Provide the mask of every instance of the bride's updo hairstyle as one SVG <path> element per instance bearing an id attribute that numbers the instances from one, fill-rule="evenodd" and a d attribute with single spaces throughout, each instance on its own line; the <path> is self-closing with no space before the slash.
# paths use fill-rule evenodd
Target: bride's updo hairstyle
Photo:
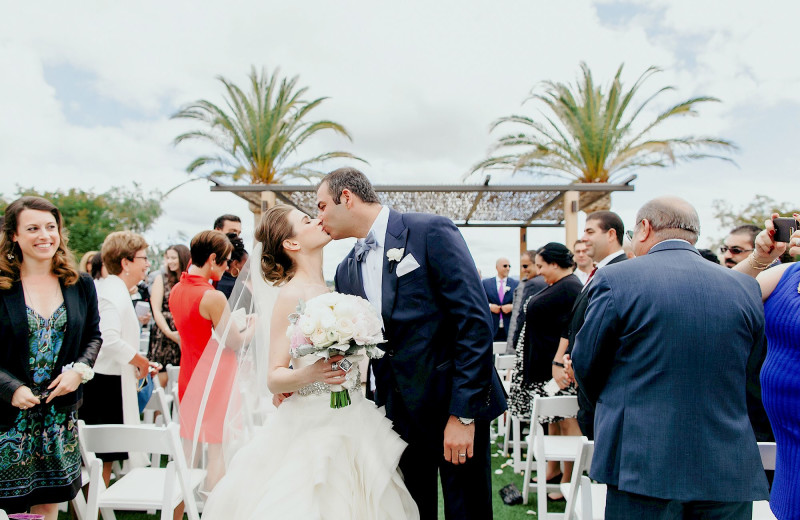
<path id="1" fill-rule="evenodd" d="M 283 241 L 294 237 L 294 229 L 288 218 L 289 213 L 295 208 L 288 205 L 277 205 L 264 212 L 255 234 L 256 240 L 262 244 L 261 262 L 262 274 L 266 281 L 279 285 L 289 280 L 294 275 L 294 263 L 283 247 Z"/>
<path id="2" fill-rule="evenodd" d="M 548 264 L 555 264 L 562 268 L 571 268 L 574 266 L 573 255 L 571 251 L 563 244 L 555 242 L 551 242 L 539 249 L 536 254 L 542 258 L 542 260 Z"/>

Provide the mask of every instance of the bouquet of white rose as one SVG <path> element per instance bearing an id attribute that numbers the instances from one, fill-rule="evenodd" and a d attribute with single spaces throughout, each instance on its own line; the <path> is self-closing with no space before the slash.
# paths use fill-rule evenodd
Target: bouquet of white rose
<path id="1" fill-rule="evenodd" d="M 333 292 L 316 297 L 307 302 L 300 301 L 296 312 L 289 316 L 290 324 L 287 333 L 290 340 L 290 352 L 293 359 L 312 354 L 327 359 L 336 355 L 346 356 L 339 363 L 339 367 L 348 373 L 353 364 L 363 358 L 362 351 L 371 359 L 381 358 L 384 352 L 376 346 L 385 342 L 382 332 L 382 320 L 376 311 L 368 301 L 357 296 Z M 340 408 L 351 404 L 349 393 L 340 385 L 332 385 L 331 400 L 331 408 Z"/>

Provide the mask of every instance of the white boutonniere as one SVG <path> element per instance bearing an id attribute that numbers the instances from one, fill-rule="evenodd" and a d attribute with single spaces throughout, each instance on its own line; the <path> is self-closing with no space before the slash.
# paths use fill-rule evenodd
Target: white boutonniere
<path id="1" fill-rule="evenodd" d="M 386 254 L 387 257 L 390 262 L 390 272 L 393 272 L 394 268 L 398 262 L 402 259 L 404 252 L 404 248 L 392 248 L 387 251 Z"/>
<path id="2" fill-rule="evenodd" d="M 509 292 L 511 288 L 509 287 L 511 286 L 505 286 L 504 291 L 505 292 Z"/>

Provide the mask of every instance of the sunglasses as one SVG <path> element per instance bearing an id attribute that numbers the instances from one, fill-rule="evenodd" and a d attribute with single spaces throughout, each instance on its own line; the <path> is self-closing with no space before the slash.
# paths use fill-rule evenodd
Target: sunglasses
<path id="1" fill-rule="evenodd" d="M 526 264 L 521 264 L 521 266 L 523 269 L 527 269 L 528 268 L 530 264 L 528 264 L 524 263 Z"/>
<path id="2" fill-rule="evenodd" d="M 729 251 L 733 254 L 741 254 L 741 253 L 754 251 L 754 249 L 744 249 L 740 247 L 736 246 L 729 247 L 727 246 L 721 246 L 719 249 L 721 253 L 725 253 Z"/>
<path id="3" fill-rule="evenodd" d="M 510 267 L 510 264 L 502 264 L 501 267 L 508 268 Z"/>

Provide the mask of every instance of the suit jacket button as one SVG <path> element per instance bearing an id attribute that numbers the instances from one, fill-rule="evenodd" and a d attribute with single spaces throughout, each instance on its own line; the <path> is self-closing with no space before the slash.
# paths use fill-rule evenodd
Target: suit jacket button
<path id="1" fill-rule="evenodd" d="M 389 357 L 393 357 L 395 354 L 395 350 L 393 349 L 387 349 L 386 353 Z"/>

